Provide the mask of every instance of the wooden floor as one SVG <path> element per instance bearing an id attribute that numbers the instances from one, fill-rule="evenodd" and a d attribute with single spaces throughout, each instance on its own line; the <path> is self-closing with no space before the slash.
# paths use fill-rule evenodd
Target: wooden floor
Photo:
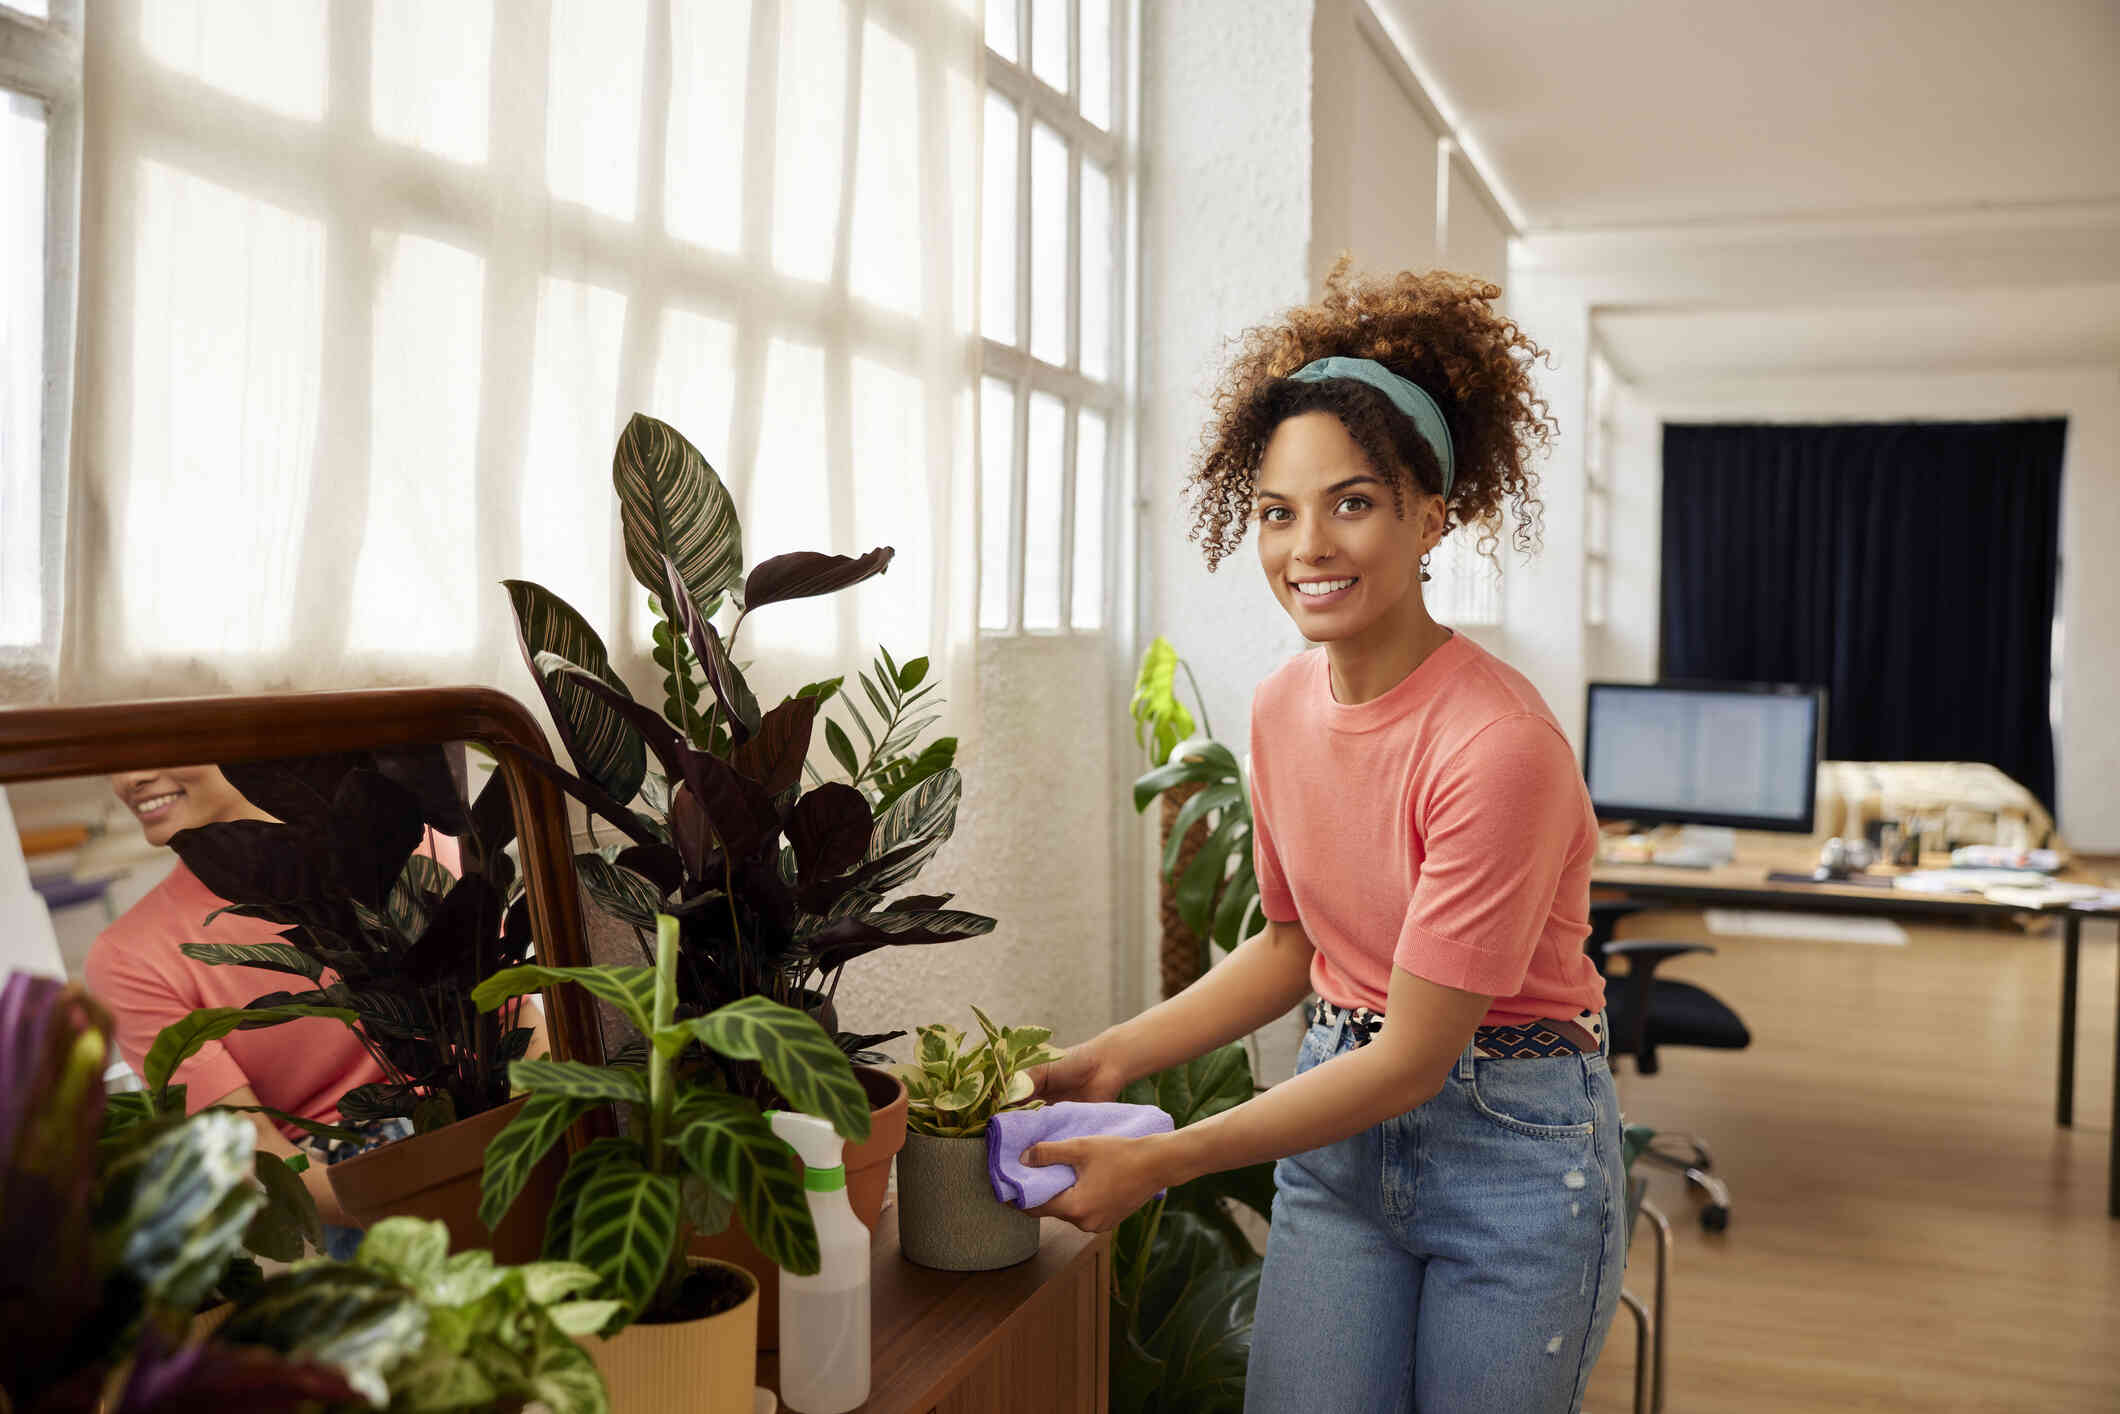
<path id="1" fill-rule="evenodd" d="M 2058 1129 L 2053 1112 L 2061 958 L 2060 937 L 1943 926 L 1910 927 L 1907 947 L 1709 935 L 1697 913 L 1640 914 L 1621 927 L 1623 936 L 1688 938 L 1715 944 L 1719 954 L 1682 959 L 1671 972 L 1715 992 L 1743 1015 L 1755 1039 L 1745 1052 L 1665 1051 L 1659 1074 L 1618 1080 L 1627 1120 L 1705 1135 L 1734 1197 L 1729 1231 L 1705 1234 L 1678 1176 L 1658 1170 L 1650 1196 L 1671 1217 L 1674 1235 L 1666 1409 L 1674 1414 L 1846 1410 L 2120 1411 L 2120 1223 L 2105 1217 L 2116 995 L 2115 925 L 2099 919 L 2084 926 L 2075 1129 Z M 1586 1408 L 1609 1414 L 1632 1407 L 1633 1323 L 1622 1310 L 1590 1385 Z M 1648 1299 L 1653 1248 L 1645 1225 L 1632 1250 L 1627 1285 Z"/>

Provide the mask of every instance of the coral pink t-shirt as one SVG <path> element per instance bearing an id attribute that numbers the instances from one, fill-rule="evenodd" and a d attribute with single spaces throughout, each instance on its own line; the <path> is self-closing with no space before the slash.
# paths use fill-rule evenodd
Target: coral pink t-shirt
<path id="1" fill-rule="evenodd" d="M 88 988 L 113 1013 L 119 1051 L 137 1073 L 161 1029 L 201 1007 L 241 1007 L 268 993 L 306 990 L 309 984 L 301 977 L 251 967 L 207 964 L 182 954 L 180 944 L 198 942 L 252 944 L 278 941 L 280 925 L 228 912 L 202 927 L 205 916 L 224 905 L 180 860 L 170 875 L 96 938 L 83 968 Z M 337 1101 L 348 1089 L 385 1079 L 383 1072 L 350 1029 L 335 1020 L 305 1019 L 272 1027 L 235 1031 L 221 1041 L 209 1042 L 177 1069 L 172 1082 L 187 1085 L 186 1109 L 194 1113 L 247 1085 L 266 1106 L 327 1124 L 338 1121 Z M 282 1125 L 290 1140 L 301 1137 L 300 1129 Z"/>
<path id="2" fill-rule="evenodd" d="M 1264 915 L 1272 921 L 1299 922 L 1313 945 L 1312 986 L 1328 1002 L 1383 1011 L 1394 965 L 1440 985 L 1495 997 L 1484 1024 L 1520 1024 L 1533 1018 L 1568 1020 L 1603 1007 L 1604 984 L 1584 950 L 1597 827 L 1584 782 L 1558 722 L 1525 677 L 1458 633 L 1394 687 L 1368 702 L 1348 706 L 1333 700 L 1324 649 L 1305 652 L 1269 676 L 1255 693 L 1252 718 L 1254 853 Z"/>

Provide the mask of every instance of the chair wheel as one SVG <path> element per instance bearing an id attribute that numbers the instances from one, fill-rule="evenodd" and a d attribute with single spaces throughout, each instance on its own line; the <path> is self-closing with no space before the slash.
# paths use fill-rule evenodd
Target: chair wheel
<path id="1" fill-rule="evenodd" d="M 1711 1232 L 1721 1232 L 1727 1229 L 1730 1218 L 1729 1208 L 1724 1204 L 1710 1203 L 1703 1206 L 1699 1212 L 1699 1220 L 1703 1230 Z"/>

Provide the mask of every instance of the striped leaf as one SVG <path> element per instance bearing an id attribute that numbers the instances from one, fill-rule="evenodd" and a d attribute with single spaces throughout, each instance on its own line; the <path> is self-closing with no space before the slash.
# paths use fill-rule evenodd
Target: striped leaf
<path id="1" fill-rule="evenodd" d="M 846 1058 L 819 1024 L 800 1011 L 752 995 L 674 1028 L 686 1031 L 712 1050 L 731 1059 L 758 1061 L 770 1082 L 792 1108 L 827 1119 L 844 1140 L 854 1141 L 869 1137 L 870 1105 Z"/>
<path id="2" fill-rule="evenodd" d="M 515 1089 L 594 1101 L 645 1104 L 649 1101 L 646 1074 L 636 1069 L 539 1058 L 515 1061 L 509 1068 L 510 1083 Z"/>
<path id="3" fill-rule="evenodd" d="M 620 503 L 623 536 L 628 565 L 636 580 L 654 595 L 669 592 L 665 558 L 675 565 L 689 598 L 704 616 L 715 597 L 736 592 L 743 578 L 741 532 L 733 500 L 707 460 L 673 426 L 636 413 L 622 432 L 613 459 L 613 481 Z"/>
<path id="4" fill-rule="evenodd" d="M 527 1182 L 537 1163 L 564 1134 L 569 1125 L 600 1102 L 561 1094 L 532 1094 L 512 1121 L 489 1144 L 485 1155 L 479 1220 L 489 1229 L 497 1228 Z"/>
<path id="5" fill-rule="evenodd" d="M 206 1044 L 220 1039 L 239 1029 L 255 1029 L 293 1020 L 315 1017 L 334 1019 L 351 1025 L 358 1019 L 350 1009 L 293 1005 L 265 1008 L 202 1008 L 161 1030 L 144 1058 L 141 1077 L 147 1090 L 160 1096 L 177 1068 Z"/>
<path id="6" fill-rule="evenodd" d="M 458 881 L 444 865 L 428 855 L 416 853 L 408 858 L 386 901 L 387 914 L 399 933 L 408 940 L 418 938 L 424 930 L 434 900 L 449 893 Z"/>
<path id="7" fill-rule="evenodd" d="M 643 1149 L 635 1140 L 619 1137 L 603 1137 L 594 1140 L 572 1156 L 555 1194 L 554 1202 L 548 1217 L 540 1254 L 548 1260 L 563 1261 L 571 1247 L 573 1217 L 582 1187 L 603 1165 L 612 1164 L 637 1170 L 645 1167 Z"/>
<path id="8" fill-rule="evenodd" d="M 572 1238 L 568 1259 L 593 1268 L 603 1279 L 602 1293 L 623 1303 L 629 1316 L 637 1316 L 653 1298 L 677 1248 L 680 1225 L 678 1178 L 672 1174 L 658 1174 L 608 1163 L 599 1167 L 581 1187 L 572 1215 Z"/>
<path id="9" fill-rule="evenodd" d="M 256 1345 L 339 1368 L 351 1386 L 378 1408 L 389 1403 L 392 1391 L 386 1375 L 418 1350 L 426 1334 L 428 1313 L 415 1297 L 390 1276 L 349 1264 L 331 1263 L 276 1274 L 216 1332 L 216 1345 Z"/>
<path id="10" fill-rule="evenodd" d="M 187 956 L 210 965 L 239 965 L 304 977 L 313 982 L 320 981 L 323 964 L 292 946 L 282 943 L 236 944 L 211 944 L 187 943 L 180 945 L 180 951 Z"/>
<path id="11" fill-rule="evenodd" d="M 606 647 L 589 623 L 560 597 L 529 581 L 505 580 L 514 610 L 521 649 L 571 757 L 585 780 L 622 805 L 636 797 L 646 772 L 646 748 L 638 732 L 609 704 L 588 689 L 540 666 L 540 654 L 553 654 L 623 693 L 624 685 L 612 669 Z"/>
<path id="12" fill-rule="evenodd" d="M 599 907 L 617 919 L 639 929 L 654 930 L 656 914 L 662 909 L 662 890 L 652 881 L 593 852 L 576 854 L 577 875 L 583 889 Z"/>
<path id="13" fill-rule="evenodd" d="M 168 1129 L 108 1162 L 103 1169 L 93 1226 L 114 1253 L 114 1265 L 146 1304 L 190 1310 L 208 1293 L 239 1249 L 252 1216 L 267 1200 L 252 1185 L 256 1132 L 248 1119 L 210 1111 Z"/>
<path id="14" fill-rule="evenodd" d="M 692 1171 L 734 1202 L 749 1236 L 774 1263 L 797 1275 L 814 1275 L 820 1267 L 820 1250 L 805 1191 L 787 1147 L 750 1101 L 721 1092 L 695 1091 L 682 1102 L 677 1112 L 675 1145 Z"/>
<path id="15" fill-rule="evenodd" d="M 571 968 L 526 964 L 497 972 L 474 987 L 470 996 L 481 1011 L 492 1011 L 511 998 L 536 991 L 548 985 L 575 984 L 618 1009 L 643 1035 L 651 1030 L 654 989 L 654 969 L 644 966 L 605 965 Z"/>
<path id="16" fill-rule="evenodd" d="M 609 1414 L 611 1406 L 604 1381 L 588 1352 L 573 1340 L 538 1337 L 533 1339 L 526 1372 L 532 1401 L 551 1414 Z M 581 1301 L 546 1312 L 556 1321 L 573 1306 L 617 1310 L 617 1303 Z"/>

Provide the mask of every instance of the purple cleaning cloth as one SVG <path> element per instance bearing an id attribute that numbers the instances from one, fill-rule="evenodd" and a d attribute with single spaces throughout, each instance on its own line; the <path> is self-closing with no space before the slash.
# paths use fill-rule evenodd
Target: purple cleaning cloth
<path id="1" fill-rule="evenodd" d="M 1063 1102 L 1036 1109 L 1004 1112 L 993 1117 L 988 1124 L 989 1170 L 991 1185 L 997 1199 L 1022 1209 L 1036 1209 L 1076 1183 L 1075 1169 L 1062 1163 L 1033 1168 L 1021 1162 L 1023 1152 L 1037 1143 L 1096 1136 L 1141 1137 L 1173 1130 L 1172 1116 L 1157 1106 L 1116 1103 Z"/>

